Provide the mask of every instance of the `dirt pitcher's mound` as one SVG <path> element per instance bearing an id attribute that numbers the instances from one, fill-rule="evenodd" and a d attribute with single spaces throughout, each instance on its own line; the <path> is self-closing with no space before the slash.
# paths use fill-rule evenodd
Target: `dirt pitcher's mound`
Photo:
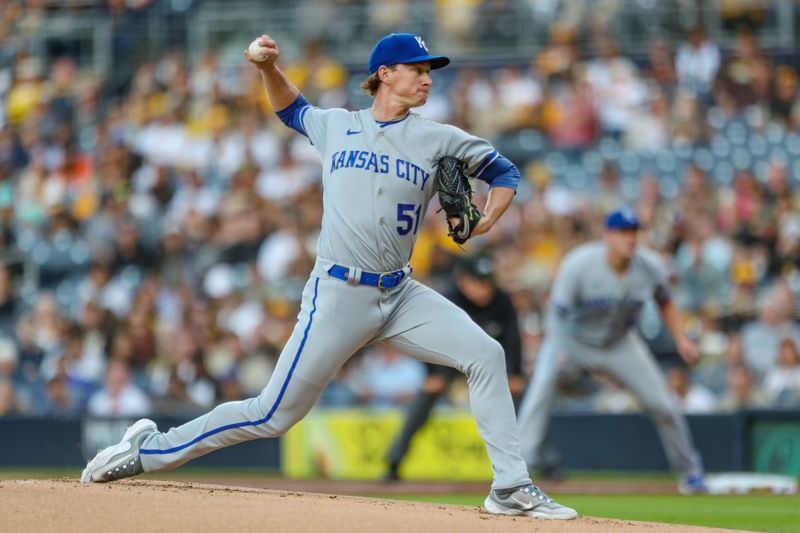
<path id="1" fill-rule="evenodd" d="M 517 531 L 564 532 L 574 533 L 608 531 L 661 533 L 715 531 L 709 528 L 582 517 L 572 521 L 545 521 L 520 517 L 499 517 L 490 515 L 474 507 L 376 499 L 175 482 L 130 480 L 109 484 L 82 484 L 73 479 L 0 481 L 0 512 L 4 531 L 45 531 L 57 533 L 67 531 L 113 531 L 117 532 L 178 531 L 208 531 L 329 532 L 334 531 L 387 533 L 416 531 L 513 532 Z"/>

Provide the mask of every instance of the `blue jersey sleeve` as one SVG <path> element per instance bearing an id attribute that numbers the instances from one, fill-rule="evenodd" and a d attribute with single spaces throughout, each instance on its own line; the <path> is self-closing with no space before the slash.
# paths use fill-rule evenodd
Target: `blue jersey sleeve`
<path id="1" fill-rule="evenodd" d="M 303 118 L 305 114 L 311 106 L 310 105 L 301 93 L 297 97 L 292 104 L 285 108 L 275 112 L 279 118 L 285 125 L 303 135 L 309 137 L 303 123 Z"/>
<path id="2" fill-rule="evenodd" d="M 475 177 L 489 184 L 491 189 L 498 186 L 510 188 L 516 190 L 520 180 L 520 173 L 514 164 L 495 150 L 487 156 L 474 173 Z"/>

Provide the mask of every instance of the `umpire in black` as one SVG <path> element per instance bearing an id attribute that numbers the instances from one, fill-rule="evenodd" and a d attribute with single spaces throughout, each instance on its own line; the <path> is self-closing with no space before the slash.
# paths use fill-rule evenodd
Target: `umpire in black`
<path id="1" fill-rule="evenodd" d="M 522 370 L 521 343 L 517 314 L 510 296 L 497 285 L 494 275 L 494 263 L 489 255 L 480 254 L 472 256 L 464 256 L 457 259 L 455 267 L 455 282 L 449 290 L 443 291 L 444 295 L 468 314 L 480 327 L 501 344 L 505 352 L 510 391 L 516 408 L 524 392 L 526 381 Z M 399 480 L 398 470 L 408 450 L 411 439 L 428 419 L 436 401 L 448 388 L 454 379 L 461 375 L 456 369 L 428 363 L 428 375 L 421 391 L 411 403 L 400 434 L 391 447 L 388 458 L 389 469 L 385 477 L 386 481 Z"/>

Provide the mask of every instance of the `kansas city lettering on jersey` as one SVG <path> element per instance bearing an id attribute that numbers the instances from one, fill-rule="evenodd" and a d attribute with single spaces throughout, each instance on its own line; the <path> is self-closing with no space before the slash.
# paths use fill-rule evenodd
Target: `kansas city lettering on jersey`
<path id="1" fill-rule="evenodd" d="M 615 308 L 626 310 L 637 310 L 642 306 L 643 302 L 640 300 L 636 300 L 628 298 L 599 297 L 597 298 L 593 298 L 580 300 L 579 305 L 580 308 L 588 310 L 599 310 Z"/>
<path id="2" fill-rule="evenodd" d="M 394 165 L 390 164 L 392 158 L 387 154 L 378 155 L 373 152 L 361 150 L 344 150 L 332 153 L 330 170 L 331 174 L 340 169 L 361 169 L 381 174 L 389 174 L 392 169 L 398 178 L 403 179 L 412 184 L 424 189 L 426 183 L 431 175 L 416 164 L 398 158 L 394 160 Z"/>

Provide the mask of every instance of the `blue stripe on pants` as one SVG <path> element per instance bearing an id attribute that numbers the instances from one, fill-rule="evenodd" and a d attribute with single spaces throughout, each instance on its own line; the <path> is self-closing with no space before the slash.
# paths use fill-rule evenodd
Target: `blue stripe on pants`
<path id="1" fill-rule="evenodd" d="M 304 334 L 286 378 L 272 407 L 264 418 L 256 421 L 249 421 L 226 425 L 209 431 L 197 437 L 189 442 L 166 450 L 144 449 L 140 449 L 140 454 L 168 454 L 180 451 L 208 437 L 226 430 L 248 426 L 256 426 L 267 422 L 271 419 L 282 399 L 306 342 L 316 308 L 319 278 L 315 280 L 314 295 L 312 301 L 312 309 L 309 317 L 309 321 L 305 329 Z"/>

